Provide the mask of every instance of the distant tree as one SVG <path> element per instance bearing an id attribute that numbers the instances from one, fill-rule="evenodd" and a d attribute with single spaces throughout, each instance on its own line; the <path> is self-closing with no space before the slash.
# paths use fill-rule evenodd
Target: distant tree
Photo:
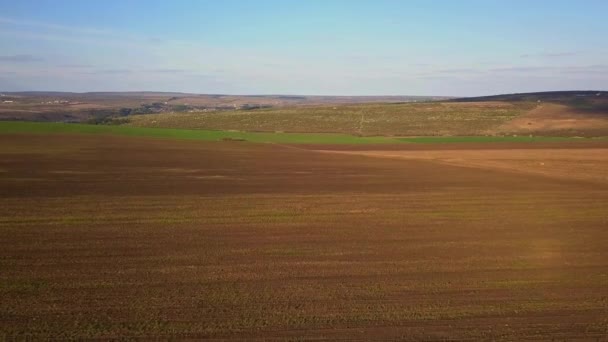
<path id="1" fill-rule="evenodd" d="M 130 108 L 121 108 L 119 111 L 120 116 L 127 116 L 131 114 L 133 110 Z"/>
<path id="2" fill-rule="evenodd" d="M 173 111 L 180 112 L 184 112 L 190 109 L 190 107 L 185 105 L 179 104 L 181 105 L 176 105 L 172 107 Z"/>

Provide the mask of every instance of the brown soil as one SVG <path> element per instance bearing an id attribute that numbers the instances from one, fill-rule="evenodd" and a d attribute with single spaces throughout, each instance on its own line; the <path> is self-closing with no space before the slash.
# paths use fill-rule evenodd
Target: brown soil
<path id="1" fill-rule="evenodd" d="M 498 132 L 505 133 L 535 134 L 540 133 L 546 134 L 566 132 L 595 133 L 595 135 L 606 135 L 608 131 L 608 119 L 604 116 L 585 113 L 564 105 L 552 104 L 547 103 L 540 105 L 528 113 L 506 123 L 499 127 Z"/>
<path id="2" fill-rule="evenodd" d="M 608 331 L 608 186 L 602 182 L 578 180 L 577 169 L 572 169 L 572 179 L 506 171 L 498 167 L 461 167 L 424 159 L 373 158 L 241 142 L 197 142 L 102 136 L 0 135 L 0 339 L 214 339 L 475 340 L 606 340 Z M 484 155 L 498 155 L 496 163 L 507 164 L 512 156 L 515 167 L 541 153 L 537 150 L 469 150 L 458 152 L 463 159 L 481 162 Z M 575 155 L 565 143 L 563 154 L 547 153 L 570 161 Z M 604 160 L 582 148 L 583 159 L 597 157 L 602 168 Z M 451 152 L 438 150 L 436 158 L 452 158 Z"/>
<path id="3" fill-rule="evenodd" d="M 413 160 L 424 160 L 442 164 L 485 169 L 494 169 L 513 172 L 535 174 L 566 180 L 586 180 L 600 183 L 608 184 L 608 148 L 582 148 L 562 148 L 524 149 L 494 149 L 434 150 L 402 151 L 395 150 L 391 151 L 323 151 L 333 153 L 363 155 L 374 157 L 391 158 Z"/>

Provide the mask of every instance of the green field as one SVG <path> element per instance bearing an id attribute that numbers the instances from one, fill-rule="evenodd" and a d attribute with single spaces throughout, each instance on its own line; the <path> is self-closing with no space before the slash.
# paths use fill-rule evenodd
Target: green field
<path id="1" fill-rule="evenodd" d="M 102 125 L 27 122 L 6 121 L 0 123 L 0 134 L 36 133 L 41 134 L 55 133 L 60 134 L 74 133 L 79 134 L 105 134 L 129 136 L 137 136 L 157 138 L 180 139 L 210 141 L 237 140 L 260 143 L 313 144 L 373 144 L 418 143 L 484 143 L 507 142 L 548 142 L 571 141 L 595 141 L 602 138 L 535 137 L 525 136 L 447 136 L 425 137 L 395 137 L 371 136 L 365 137 L 334 133 L 284 133 L 252 132 L 176 129 Z"/>
<path id="2" fill-rule="evenodd" d="M 534 103 L 502 103 L 498 102 L 484 103 L 427 102 L 421 103 L 377 104 L 326 106 L 307 106 L 284 108 L 214 112 L 176 113 L 149 115 L 138 115 L 130 117 L 128 125 L 138 127 L 173 128 L 198 129 L 311 133 L 340 133 L 367 136 L 471 136 L 492 134 L 500 125 L 525 113 L 535 107 Z"/>
<path id="3" fill-rule="evenodd" d="M 17 133 L 37 133 L 41 134 L 54 133 L 106 134 L 152 137 L 158 138 L 184 139 L 209 141 L 232 140 L 241 140 L 258 143 L 331 144 L 358 144 L 381 143 L 397 143 L 396 139 L 385 137 L 360 137 L 343 134 L 322 134 L 271 133 L 255 132 L 246 132 L 203 130 L 148 128 L 121 126 L 53 123 L 13 122 L 0 122 L 0 134 Z"/>
<path id="4" fill-rule="evenodd" d="M 505 142 L 525 143 L 526 142 L 548 142 L 571 141 L 588 141 L 597 140 L 603 138 L 587 138 L 565 137 L 551 137 L 529 136 L 447 136 L 443 137 L 412 137 L 396 138 L 395 140 L 408 143 L 482 143 Z"/>

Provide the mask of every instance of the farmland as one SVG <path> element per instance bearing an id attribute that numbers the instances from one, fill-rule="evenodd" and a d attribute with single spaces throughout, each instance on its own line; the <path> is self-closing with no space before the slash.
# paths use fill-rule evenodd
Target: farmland
<path id="1" fill-rule="evenodd" d="M 608 342 L 608 35 L 608 1 L 343 1 L 230 1 L 59 0 L 53 1 L 2 1 L 0 17 L 0 341 L 574 341 Z"/>
<path id="2" fill-rule="evenodd" d="M 384 96 L 242 96 L 144 92 L 128 93 L 71 93 L 31 92 L 2 94 L 7 103 L 0 103 L 0 120 L 83 123 L 119 125 L 136 128 L 153 128 L 216 131 L 225 131 L 279 133 L 327 133 L 369 137 L 417 137 L 436 136 L 447 137 L 490 136 L 597 137 L 608 136 L 607 92 L 571 91 L 516 94 L 485 97 L 451 99 L 438 97 Z"/>
<path id="3" fill-rule="evenodd" d="M 51 123 L 19 122 L 0 122 L 0 133 L 8 134 L 21 133 L 54 134 L 84 134 L 137 136 L 167 139 L 177 139 L 211 141 L 231 140 L 264 143 L 297 143 L 342 144 L 394 143 L 399 141 L 383 137 L 359 137 L 342 134 L 309 134 L 275 133 L 228 131 L 171 129 L 164 129 L 98 125 Z"/>
<path id="4" fill-rule="evenodd" d="M 216 338 L 221 339 L 505 339 L 603 340 L 608 334 L 608 230 L 608 184 L 604 177 L 608 162 L 603 152 L 608 146 L 602 139 L 583 143 L 567 140 L 540 141 L 536 143 L 466 141 L 429 144 L 397 143 L 319 145 L 314 142 L 272 144 L 148 135 L 141 133 L 123 134 L 128 127 L 94 128 L 91 133 L 78 126 L 5 126 L 0 138 L 0 316 L 0 339 Z M 540 162 L 555 172 L 540 169 Z"/>
<path id="5" fill-rule="evenodd" d="M 143 127 L 183 128 L 190 129 L 211 129 L 277 132 L 308 132 L 313 133 L 326 132 L 352 134 L 367 136 L 386 135 L 412 136 L 461 135 L 483 135 L 492 133 L 501 125 L 534 108 L 535 104 L 529 103 L 515 104 L 504 102 L 465 103 L 430 102 L 428 103 L 367 104 L 332 106 L 315 106 L 214 113 L 179 113 L 148 116 L 132 116 L 129 125 Z"/>
<path id="6" fill-rule="evenodd" d="M 101 125 L 50 123 L 24 122 L 0 122 L 0 134 L 17 134 L 21 133 L 38 134 L 85 134 L 134 136 L 169 139 L 213 141 L 245 141 L 261 143 L 314 144 L 343 144 L 356 145 L 379 144 L 420 143 L 497 142 L 553 142 L 566 141 L 591 143 L 604 140 L 606 137 L 586 138 L 571 137 L 489 136 L 467 136 L 453 137 L 449 136 L 429 137 L 386 137 L 380 136 L 366 137 L 335 133 L 315 133 L 247 132 L 228 130 L 195 130 Z"/>

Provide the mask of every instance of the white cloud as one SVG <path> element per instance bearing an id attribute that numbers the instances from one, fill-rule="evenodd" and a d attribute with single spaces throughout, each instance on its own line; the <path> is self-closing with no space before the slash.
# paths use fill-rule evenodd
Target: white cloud
<path id="1" fill-rule="evenodd" d="M 39 62 L 43 60 L 42 58 L 35 56 L 27 54 L 18 54 L 16 55 L 10 55 L 0 56 L 0 62 L 25 63 L 38 62 Z"/>

